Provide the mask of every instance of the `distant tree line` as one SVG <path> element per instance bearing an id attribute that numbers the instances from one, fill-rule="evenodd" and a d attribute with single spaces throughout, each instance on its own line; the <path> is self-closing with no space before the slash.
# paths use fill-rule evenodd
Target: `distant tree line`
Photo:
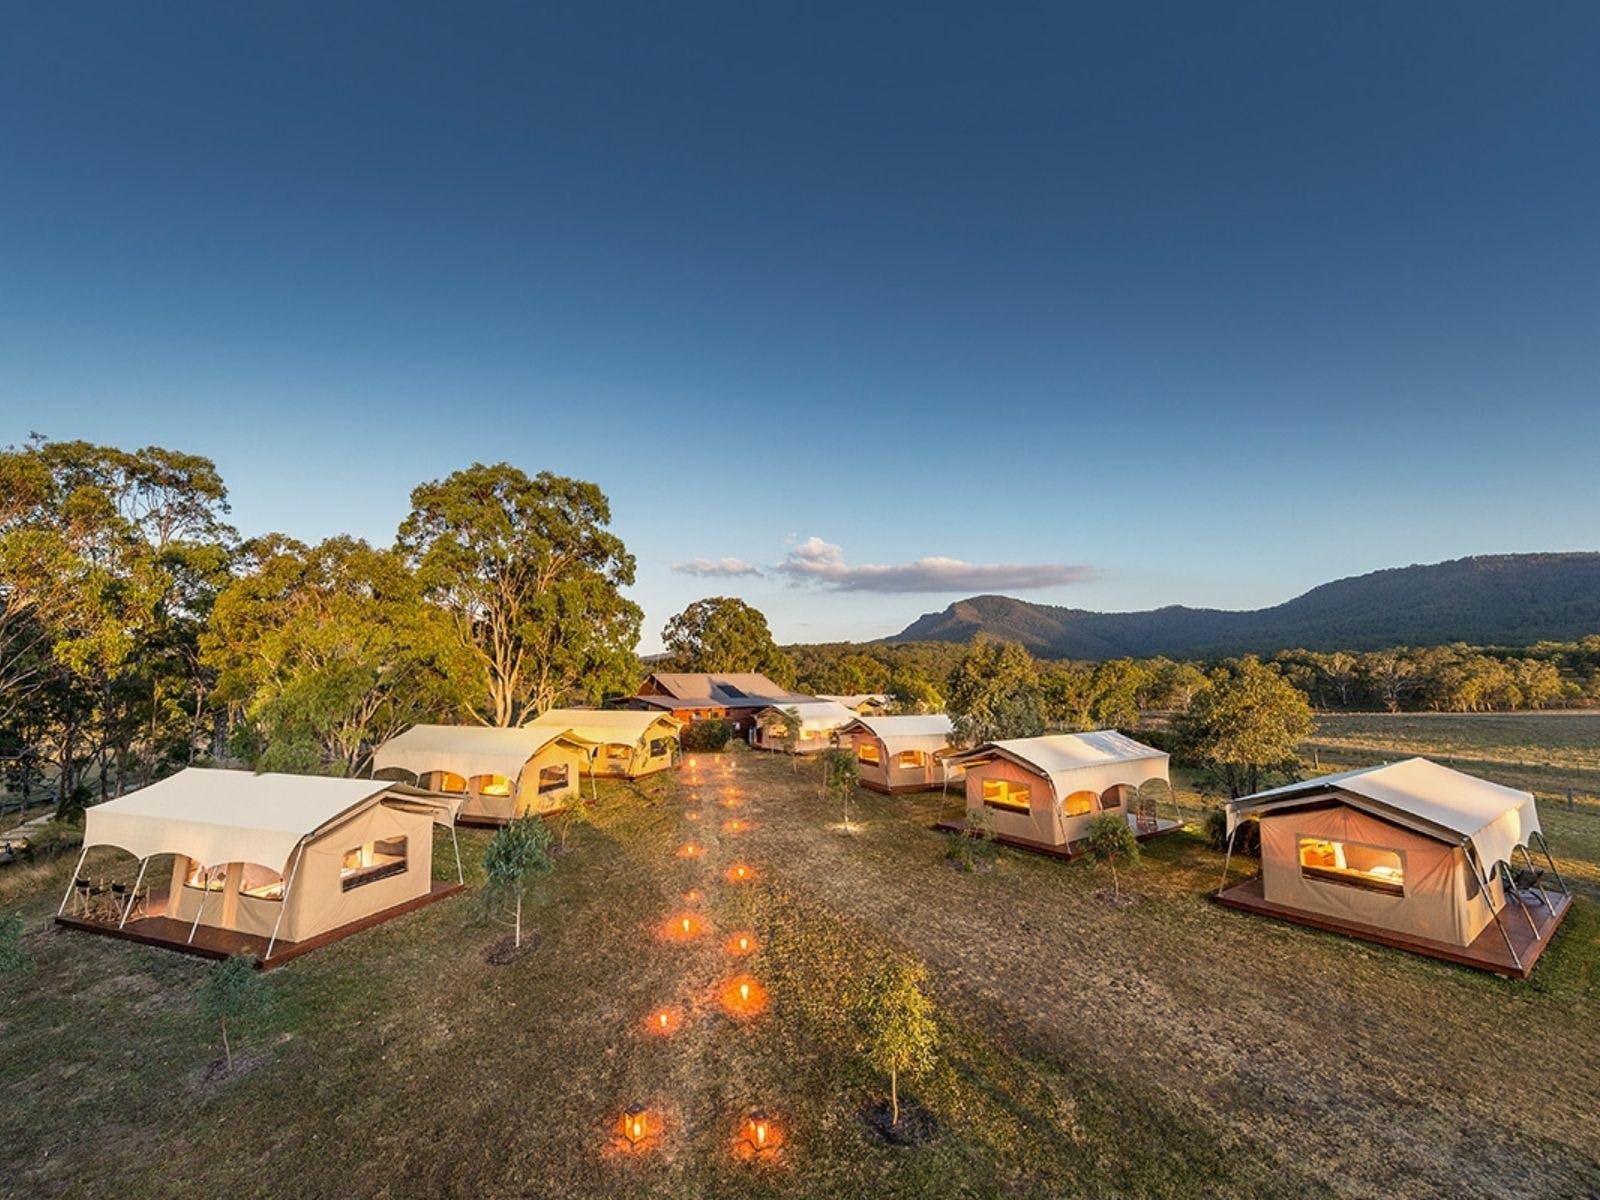
<path id="1" fill-rule="evenodd" d="M 1026 687 L 1017 703 L 1036 704 L 1043 724 L 1072 728 L 1132 725 L 1145 713 L 1186 711 L 1214 671 L 1240 659 L 1186 661 L 1121 658 L 1096 663 L 1038 659 L 1016 643 L 990 641 L 989 646 L 1007 646 L 1005 664 L 996 657 L 984 666 L 972 659 L 973 645 L 946 642 L 800 645 L 783 648 L 793 661 L 800 690 L 842 694 L 884 691 L 910 711 L 943 707 L 964 676 L 1003 669 Z M 1306 696 L 1313 708 L 1326 711 L 1376 711 L 1499 712 L 1600 706 L 1600 637 L 1600 633 L 1575 642 L 1543 642 L 1517 649 L 1454 645 L 1349 653 L 1288 649 L 1263 660 Z"/>

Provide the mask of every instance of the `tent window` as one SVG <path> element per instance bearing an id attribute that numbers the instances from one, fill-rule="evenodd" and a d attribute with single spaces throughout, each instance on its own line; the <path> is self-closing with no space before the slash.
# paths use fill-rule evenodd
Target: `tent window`
<path id="1" fill-rule="evenodd" d="M 384 878 L 404 873 L 407 869 L 407 838 L 403 837 L 371 841 L 345 852 L 341 866 L 341 889 L 347 891 Z"/>
<path id="2" fill-rule="evenodd" d="M 649 746 L 649 756 L 653 758 L 668 755 L 668 743 L 666 739 L 662 738 L 651 739 Z"/>
<path id="3" fill-rule="evenodd" d="M 860 762 L 874 765 L 879 764 L 881 760 L 880 751 L 877 743 L 869 740 L 862 740 L 857 745 L 857 758 Z"/>
<path id="4" fill-rule="evenodd" d="M 505 797 L 511 795 L 511 782 L 509 778 L 499 775 L 478 776 L 478 791 L 481 796 Z"/>
<path id="5" fill-rule="evenodd" d="M 896 766 L 903 768 L 921 768 L 924 764 L 924 754 L 920 751 L 911 750 L 899 752 L 896 757 Z"/>
<path id="6" fill-rule="evenodd" d="M 224 891 L 226 872 L 225 868 L 220 867 L 209 870 L 191 859 L 185 881 L 185 886 L 212 892 Z"/>
<path id="7" fill-rule="evenodd" d="M 1027 812 L 1030 808 L 1030 788 L 1004 779 L 991 779 L 982 780 L 982 793 L 983 803 L 990 807 L 1009 810 Z"/>
<path id="8" fill-rule="evenodd" d="M 1086 816 L 1092 812 L 1096 796 L 1092 791 L 1078 791 L 1067 796 L 1063 802 L 1063 811 L 1065 816 L 1070 817 Z"/>
<path id="9" fill-rule="evenodd" d="M 434 772 L 434 790 L 444 793 L 461 794 L 465 793 L 467 789 L 466 779 L 462 776 L 448 771 Z"/>
<path id="10" fill-rule="evenodd" d="M 263 866 L 247 863 L 242 868 L 240 894 L 257 899 L 279 901 L 283 899 L 283 879 L 278 873 Z"/>
<path id="11" fill-rule="evenodd" d="M 565 789 L 569 782 L 569 768 L 567 763 L 540 767 L 538 778 L 538 792 L 542 794 Z"/>
<path id="12" fill-rule="evenodd" d="M 1306 837 L 1299 837 L 1298 850 L 1302 877 L 1396 895 L 1404 895 L 1404 860 L 1401 852 L 1353 843 Z"/>
<path id="13" fill-rule="evenodd" d="M 605 748 L 606 758 L 616 760 L 628 760 L 632 758 L 633 747 L 623 744 L 608 744 Z"/>
<path id="14" fill-rule="evenodd" d="M 1125 790 L 1125 785 L 1113 785 L 1100 795 L 1100 805 L 1102 809 L 1120 808 L 1123 803 L 1123 794 Z"/>

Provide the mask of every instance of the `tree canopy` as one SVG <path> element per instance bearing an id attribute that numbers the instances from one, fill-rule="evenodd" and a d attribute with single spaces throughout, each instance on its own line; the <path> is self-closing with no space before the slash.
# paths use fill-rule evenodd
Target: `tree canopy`
<path id="1" fill-rule="evenodd" d="M 793 660 L 776 647 L 764 614 L 737 598 L 720 596 L 698 600 L 670 619 L 663 630 L 663 640 L 675 671 L 716 673 L 761 672 L 782 686 L 792 686 L 796 674 Z"/>
<path id="2" fill-rule="evenodd" d="M 399 548 L 416 570 L 428 597 L 452 616 L 459 642 L 472 658 L 477 687 L 464 700 L 465 713 L 486 725 L 522 725 L 568 697 L 594 702 L 632 686 L 638 669 L 633 655 L 642 619 L 642 611 L 619 591 L 634 581 L 635 564 L 620 538 L 609 531 L 610 505 L 597 485 L 543 472 L 531 478 L 518 468 L 504 463 L 472 466 L 416 488 L 411 495 L 412 511 L 399 528 Z"/>
<path id="3" fill-rule="evenodd" d="M 1026 650 L 1017 644 L 984 639 L 976 642 L 958 664 L 950 680 L 948 703 L 958 741 L 970 745 L 999 739 L 1034 736 L 1044 732 L 1043 706 L 1036 665 Z"/>
<path id="4" fill-rule="evenodd" d="M 1261 771 L 1294 762 L 1297 745 L 1312 731 L 1312 715 L 1305 695 L 1284 679 L 1278 670 L 1249 656 L 1226 668 L 1219 668 L 1210 687 L 1199 692 L 1189 710 L 1173 724 L 1189 755 L 1212 766 L 1220 773 L 1232 797 L 1258 790 Z"/>

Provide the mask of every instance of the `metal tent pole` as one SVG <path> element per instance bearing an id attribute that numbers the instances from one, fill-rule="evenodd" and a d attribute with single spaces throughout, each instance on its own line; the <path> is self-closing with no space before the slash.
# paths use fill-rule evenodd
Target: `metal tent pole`
<path id="1" fill-rule="evenodd" d="M 1226 884 L 1233 846 L 1238 827 L 1236 825 L 1228 836 L 1221 880 L 1216 894 L 1220 895 Z"/>
<path id="2" fill-rule="evenodd" d="M 281 923 L 289 901 L 289 894 L 303 856 L 305 844 L 303 840 L 297 848 L 296 856 L 280 900 L 280 908 L 274 923 L 273 929 L 266 952 L 263 958 L 263 963 L 270 957 L 276 941 Z"/>
<path id="3" fill-rule="evenodd" d="M 453 821 L 450 827 L 451 831 L 452 839 L 458 871 L 458 882 L 464 885 L 464 871 L 460 854 L 456 827 Z"/>
<path id="4" fill-rule="evenodd" d="M 196 915 L 186 942 L 191 944 L 195 935 L 211 890 L 209 886 L 211 881 L 213 868 L 205 868 L 203 875 L 203 885 L 202 896 L 197 908 Z"/>
<path id="5" fill-rule="evenodd" d="M 122 929 L 125 925 L 137 900 L 138 892 L 151 856 L 146 856 L 140 863 L 140 867 L 134 884 L 118 924 L 118 929 Z"/>
<path id="6" fill-rule="evenodd" d="M 1564 894 L 1572 895 L 1556 865 L 1545 838 L 1541 831 L 1535 829 L 1534 834 L 1538 838 L 1543 852 Z"/>
<path id="7" fill-rule="evenodd" d="M 1524 969 L 1501 916 L 1501 910 L 1494 910 L 1488 881 L 1467 845 L 1463 845 L 1463 849 L 1472 868 L 1487 903 L 1491 905 L 1496 925 L 1499 929 L 1514 963 L 1520 973 Z"/>
<path id="8" fill-rule="evenodd" d="M 66 891 L 58 908 L 57 916 L 61 915 L 72 895 L 90 848 L 85 845 L 75 868 L 69 880 Z"/>

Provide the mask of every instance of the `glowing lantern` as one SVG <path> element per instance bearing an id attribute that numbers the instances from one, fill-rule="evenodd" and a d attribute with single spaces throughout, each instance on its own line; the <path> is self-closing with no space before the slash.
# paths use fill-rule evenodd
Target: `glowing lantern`
<path id="1" fill-rule="evenodd" d="M 749 823 L 739 819 L 731 819 L 723 823 L 722 827 L 723 831 L 729 834 L 739 834 L 749 829 Z"/>
<path id="2" fill-rule="evenodd" d="M 725 877 L 729 882 L 742 883 L 751 881 L 755 876 L 754 869 L 743 863 L 736 863 L 726 871 Z"/>
<path id="3" fill-rule="evenodd" d="M 777 1148 L 782 1142 L 782 1132 L 773 1118 L 766 1116 L 766 1109 L 750 1109 L 750 1113 L 739 1130 L 739 1137 L 744 1144 L 744 1153 L 755 1159 Z"/>
<path id="4" fill-rule="evenodd" d="M 686 842 L 677 849 L 676 855 L 681 858 L 690 858 L 699 857 L 704 852 L 702 847 L 692 842 Z"/>
<path id="5" fill-rule="evenodd" d="M 671 1007 L 658 1010 L 650 1014 L 646 1020 L 645 1025 L 648 1033 L 658 1036 L 669 1036 L 677 1032 L 682 1023 L 682 1017 L 679 1011 Z"/>
<path id="6" fill-rule="evenodd" d="M 703 899 L 702 893 L 697 889 L 692 889 L 685 893 L 683 898 L 685 903 L 691 905 L 698 905 Z"/>
<path id="7" fill-rule="evenodd" d="M 752 953 L 759 947 L 754 935 L 747 931 L 742 931 L 733 935 L 729 940 L 726 947 L 728 952 L 735 955 L 746 955 Z"/>
<path id="8" fill-rule="evenodd" d="M 645 1106 L 635 1105 L 628 1108 L 623 1115 L 621 1125 L 622 1134 L 630 1146 L 637 1147 L 651 1134 L 650 1112 Z"/>
<path id="9" fill-rule="evenodd" d="M 667 941 L 687 941 L 698 937 L 703 931 L 702 921 L 692 913 L 681 913 L 671 917 L 661 929 L 661 936 Z"/>
<path id="10" fill-rule="evenodd" d="M 723 1008 L 731 1015 L 738 1017 L 754 1016 L 766 1008 L 767 994 L 761 984 L 750 976 L 738 976 L 728 982 L 722 990 L 720 997 Z"/>

